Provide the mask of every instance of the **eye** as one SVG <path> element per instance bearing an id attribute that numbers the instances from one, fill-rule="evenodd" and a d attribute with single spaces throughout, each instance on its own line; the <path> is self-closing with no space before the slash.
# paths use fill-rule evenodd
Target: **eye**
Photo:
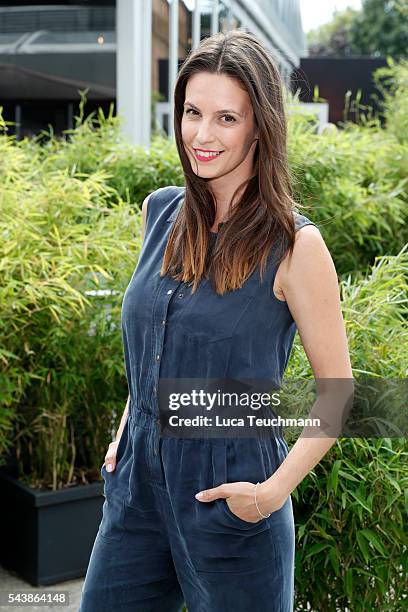
<path id="1" fill-rule="evenodd" d="M 236 122 L 236 120 L 232 115 L 226 114 L 221 116 L 223 117 L 227 117 L 230 119 L 232 119 L 232 121 L 224 121 L 224 123 L 231 123 Z M 189 108 L 185 110 L 185 114 L 188 115 L 190 112 L 200 114 L 195 109 Z M 195 116 L 197 115 L 192 115 Z"/>

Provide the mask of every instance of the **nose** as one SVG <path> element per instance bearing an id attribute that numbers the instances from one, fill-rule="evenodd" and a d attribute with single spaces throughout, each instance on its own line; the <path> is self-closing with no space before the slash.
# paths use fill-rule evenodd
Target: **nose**
<path id="1" fill-rule="evenodd" d="M 214 139 L 211 134 L 210 122 L 202 121 L 199 128 L 197 133 L 196 140 L 198 144 L 203 145 L 214 141 Z"/>

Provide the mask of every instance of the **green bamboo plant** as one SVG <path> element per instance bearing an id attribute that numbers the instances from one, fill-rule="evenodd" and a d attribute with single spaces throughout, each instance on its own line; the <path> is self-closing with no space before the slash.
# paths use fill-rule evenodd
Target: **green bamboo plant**
<path id="1" fill-rule="evenodd" d="M 121 300 L 136 261 L 141 241 L 138 231 L 140 211 L 116 196 L 101 170 L 85 177 L 71 176 L 68 170 L 53 170 L 44 174 L 39 168 L 35 176 L 15 178 L 2 186 L 0 227 L 1 236 L 0 337 L 2 423 L 5 433 L 2 451 L 9 445 L 10 423 L 13 419 L 15 452 L 18 463 L 18 476 L 31 484 L 50 487 L 54 489 L 99 477 L 98 467 L 115 423 L 115 410 L 123 411 L 127 390 L 123 367 L 120 328 L 120 312 Z"/>
<path id="2" fill-rule="evenodd" d="M 314 610 L 403 610 L 406 600 L 406 577 L 408 573 L 408 535 L 405 528 L 408 512 L 408 444 L 406 438 L 339 438 L 323 459 L 293 492 L 297 542 L 296 553 L 296 610 L 306 610 L 308 602 Z M 397 256 L 378 257 L 368 274 L 344 277 L 340 283 L 342 309 L 346 327 L 354 378 L 367 375 L 391 380 L 406 378 L 408 362 L 408 243 Z M 311 378 L 312 372 L 297 335 L 286 376 L 296 379 Z M 287 437 L 289 447 L 296 439 Z M 298 404 L 305 400 L 300 396 Z"/>

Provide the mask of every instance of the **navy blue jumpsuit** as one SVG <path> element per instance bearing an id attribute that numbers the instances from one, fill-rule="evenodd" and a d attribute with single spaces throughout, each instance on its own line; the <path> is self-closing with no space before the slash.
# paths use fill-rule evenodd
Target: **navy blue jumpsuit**
<path id="1" fill-rule="evenodd" d="M 253 378 L 281 381 L 287 364 L 297 327 L 286 303 L 275 297 L 272 288 L 277 269 L 271 251 L 263 284 L 257 268 L 240 289 L 220 296 L 212 288 L 209 280 L 202 281 L 195 294 L 191 294 L 191 285 L 159 274 L 168 236 L 184 196 L 184 187 L 169 186 L 155 191 L 149 199 L 144 240 L 138 263 L 125 293 L 122 308 L 122 329 L 126 372 L 130 396 L 129 413 L 117 450 L 116 469 L 109 474 L 102 465 L 101 472 L 105 482 L 103 516 L 93 548 L 82 592 L 80 612 L 178 612 L 185 602 L 189 612 L 289 612 L 293 610 L 295 533 L 291 496 L 268 518 L 250 523 L 235 515 L 222 498 L 209 502 L 200 502 L 194 497 L 197 492 L 229 482 L 262 482 L 272 475 L 289 453 L 283 435 L 259 438 L 185 438 L 160 436 L 158 401 L 159 378 Z M 294 212 L 297 229 L 312 222 L 305 216 Z M 213 232 L 210 239 L 215 242 L 217 234 Z"/>

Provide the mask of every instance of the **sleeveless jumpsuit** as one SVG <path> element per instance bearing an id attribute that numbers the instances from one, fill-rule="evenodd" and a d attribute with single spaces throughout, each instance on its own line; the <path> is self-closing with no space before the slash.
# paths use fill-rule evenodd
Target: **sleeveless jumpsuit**
<path id="1" fill-rule="evenodd" d="M 184 187 L 170 186 L 153 191 L 148 202 L 145 235 L 138 263 L 125 293 L 122 306 L 122 331 L 126 373 L 130 397 L 128 417 L 118 445 L 115 471 L 108 473 L 103 464 L 104 492 L 103 516 L 92 551 L 83 587 L 79 612 L 179 612 L 185 604 L 189 612 L 289 612 L 293 611 L 295 534 L 291 496 L 268 518 L 250 523 L 235 515 L 222 498 L 209 502 L 200 502 L 194 497 L 197 492 L 229 482 L 262 482 L 273 474 L 289 453 L 283 434 L 264 438 L 192 438 L 160 437 L 158 402 L 158 378 L 264 378 L 282 381 L 297 328 L 286 303 L 275 297 L 272 288 L 277 269 L 271 252 L 262 284 L 258 267 L 239 290 L 217 295 L 206 279 L 192 295 L 190 285 L 159 274 L 166 243 L 184 195 Z M 313 223 L 305 216 L 294 211 L 296 228 Z M 210 239 L 214 242 L 217 235 L 213 232 Z"/>

